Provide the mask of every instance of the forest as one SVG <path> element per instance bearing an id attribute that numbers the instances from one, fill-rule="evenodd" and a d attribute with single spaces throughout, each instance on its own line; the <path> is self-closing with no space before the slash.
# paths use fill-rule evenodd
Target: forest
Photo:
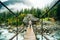
<path id="1" fill-rule="evenodd" d="M 16 15 L 11 14 L 11 12 L 7 11 L 0 13 L 0 24 L 5 23 L 7 25 L 16 25 L 17 21 L 17 18 L 15 16 L 19 17 L 18 18 L 18 25 L 20 25 L 24 22 L 22 21 L 24 17 L 28 14 L 31 14 L 40 19 L 44 18 L 43 19 L 45 18 L 50 19 L 48 18 L 52 18 L 56 21 L 60 21 L 60 3 L 58 4 L 52 9 L 47 13 L 46 13 L 49 9 L 49 7 L 48 6 L 43 9 L 35 8 L 32 7 L 31 9 L 23 9 L 20 11 L 16 10 L 18 11 L 13 13 Z"/>

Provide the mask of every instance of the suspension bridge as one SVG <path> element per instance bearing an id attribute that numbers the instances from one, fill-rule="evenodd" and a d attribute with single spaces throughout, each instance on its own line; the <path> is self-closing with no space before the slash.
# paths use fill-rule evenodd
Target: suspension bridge
<path id="1" fill-rule="evenodd" d="M 18 28 L 17 26 L 17 31 L 16 35 L 15 35 L 11 38 L 8 40 L 13 40 L 19 33 L 25 30 L 26 30 L 26 34 L 24 36 L 24 40 L 37 40 L 36 37 L 35 33 L 34 32 L 32 25 L 31 27 L 27 27 L 27 29 L 21 28 L 23 29 L 18 29 Z M 5 5 L 0 1 L 1 4 L 6 8 L 14 15 L 15 15 L 16 19 L 18 17 Z M 44 15 L 50 11 L 54 6 L 60 2 L 60 0 L 56 2 L 55 5 L 54 5 L 44 14 L 42 15 Z M 42 34 L 42 35 L 46 40 L 50 40 L 50 39 Z M 17 25 L 18 25 L 18 24 L 17 23 Z M 43 30 L 42 29 L 42 31 L 43 31 Z"/>

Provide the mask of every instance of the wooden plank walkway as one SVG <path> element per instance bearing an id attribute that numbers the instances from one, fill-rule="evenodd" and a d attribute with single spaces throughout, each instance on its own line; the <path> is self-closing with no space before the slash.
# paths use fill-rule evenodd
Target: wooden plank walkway
<path id="1" fill-rule="evenodd" d="M 24 40 L 36 40 L 36 38 L 32 27 L 27 27 L 27 30 L 25 35 L 24 36 Z"/>

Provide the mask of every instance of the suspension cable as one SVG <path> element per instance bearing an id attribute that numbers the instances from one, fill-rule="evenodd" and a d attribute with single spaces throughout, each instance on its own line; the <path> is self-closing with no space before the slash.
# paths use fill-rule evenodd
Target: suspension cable
<path id="1" fill-rule="evenodd" d="M 43 15 L 39 18 L 41 18 L 46 14 L 56 5 L 60 2 L 60 0 L 56 2 L 46 13 L 42 14 Z"/>

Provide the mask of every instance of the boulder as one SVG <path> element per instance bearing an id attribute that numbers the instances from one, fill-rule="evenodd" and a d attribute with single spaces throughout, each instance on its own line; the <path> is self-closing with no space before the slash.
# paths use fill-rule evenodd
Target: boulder
<path id="1" fill-rule="evenodd" d="M 26 14 L 28 15 L 24 17 L 23 21 L 26 25 L 29 21 L 29 17 L 32 22 L 35 21 L 39 21 L 39 18 L 34 17 L 32 14 Z"/>

